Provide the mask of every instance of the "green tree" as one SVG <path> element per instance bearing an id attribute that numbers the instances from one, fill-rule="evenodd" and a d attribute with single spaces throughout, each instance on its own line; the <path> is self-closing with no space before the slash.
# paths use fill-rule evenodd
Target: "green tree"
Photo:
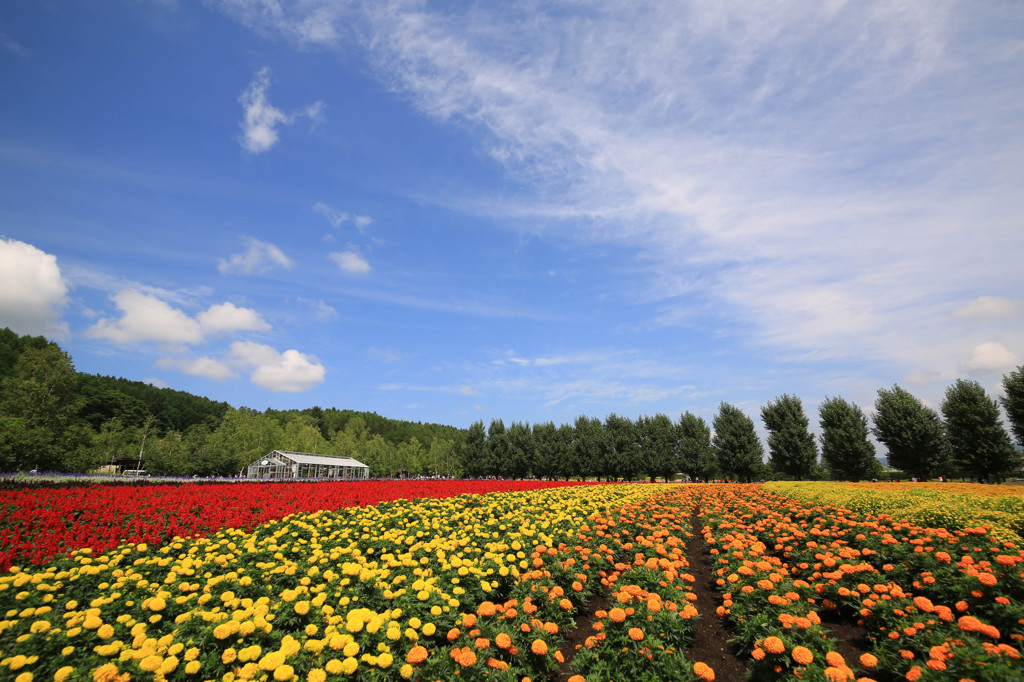
<path id="1" fill-rule="evenodd" d="M 784 394 L 763 407 L 761 411 L 762 420 L 768 432 L 768 441 L 770 464 L 777 471 L 800 480 L 810 476 L 817 462 L 817 449 L 813 435 L 809 431 L 809 421 L 803 409 L 801 400 L 797 397 Z"/>
<path id="2" fill-rule="evenodd" d="M 509 460 L 507 468 L 508 474 L 511 478 L 522 479 L 529 475 L 531 466 L 535 459 L 535 446 L 532 431 L 529 424 L 521 422 L 513 422 L 506 431 Z"/>
<path id="3" fill-rule="evenodd" d="M 479 420 L 470 425 L 466 436 L 461 446 L 459 454 L 462 469 L 466 476 L 476 478 L 484 475 L 484 468 L 487 451 L 486 431 L 482 420 Z"/>
<path id="4" fill-rule="evenodd" d="M 604 425 L 608 440 L 610 452 L 611 467 L 615 475 L 629 481 L 636 477 L 639 471 L 639 447 L 634 422 L 628 418 L 613 413 L 607 416 Z"/>
<path id="5" fill-rule="evenodd" d="M 680 457 L 681 461 L 680 468 L 694 480 L 705 481 L 712 479 L 716 471 L 716 460 L 711 438 L 711 429 L 703 419 L 687 411 L 680 418 L 677 428 Z"/>
<path id="6" fill-rule="evenodd" d="M 90 432 L 76 418 L 82 403 L 76 391 L 76 373 L 70 356 L 55 344 L 49 344 L 41 348 L 28 347 L 20 355 L 11 373 L 0 385 L 0 469 L 7 471 L 19 469 L 86 471 L 99 463 L 92 455 Z"/>
<path id="7" fill-rule="evenodd" d="M 1002 383 L 1006 394 L 1001 400 L 1009 421 L 1011 429 L 1018 444 L 1024 448 L 1024 364 L 1008 375 L 1004 375 Z"/>
<path id="8" fill-rule="evenodd" d="M 584 479 L 591 476 L 606 475 L 610 449 L 602 423 L 599 419 L 579 415 L 573 425 L 574 435 L 570 451 L 571 470 L 567 472 L 569 476 Z"/>
<path id="9" fill-rule="evenodd" d="M 532 426 L 534 446 L 534 460 L 531 464 L 531 472 L 540 479 L 551 479 L 557 477 L 563 469 L 562 460 L 564 456 L 561 446 L 558 430 L 554 423 L 550 422 L 536 423 Z"/>
<path id="10" fill-rule="evenodd" d="M 198 475 L 215 475 L 230 476 L 246 469 L 250 463 L 276 449 L 293 449 L 287 442 L 284 429 L 277 420 L 267 414 L 243 407 L 239 409 L 230 409 L 224 416 L 221 422 L 206 441 L 203 457 L 195 457 L 194 473 Z M 292 427 L 294 437 L 300 428 L 300 424 L 296 423 Z"/>
<path id="11" fill-rule="evenodd" d="M 757 435 L 753 421 L 738 408 L 728 403 L 722 402 L 713 422 L 714 435 L 712 442 L 720 471 L 726 475 L 747 483 L 764 470 L 763 461 L 764 449 Z"/>
<path id="12" fill-rule="evenodd" d="M 891 390 L 879 389 L 875 407 L 873 433 L 888 448 L 888 461 L 890 466 L 922 480 L 944 473 L 949 464 L 947 443 L 940 418 L 936 412 L 926 406 L 917 398 L 898 385 L 894 385 Z"/>
<path id="13" fill-rule="evenodd" d="M 881 464 L 875 456 L 875 448 L 869 437 L 869 430 L 867 417 L 857 405 L 847 401 L 840 397 L 826 399 L 819 407 L 820 424 L 822 431 L 821 437 L 822 457 L 832 479 L 854 481 L 877 478 L 881 473 Z"/>
<path id="14" fill-rule="evenodd" d="M 674 426 L 670 418 L 660 413 L 652 417 L 642 416 L 636 421 L 636 430 L 639 448 L 639 459 L 642 470 L 653 483 L 659 476 L 669 480 L 679 468 L 676 450 L 676 436 Z"/>
<path id="15" fill-rule="evenodd" d="M 485 475 L 507 477 L 511 469 L 509 441 L 506 428 L 501 418 L 494 418 L 490 423 L 487 434 L 487 456 L 485 460 Z"/>
<path id="16" fill-rule="evenodd" d="M 959 379 L 946 392 L 941 408 L 953 462 L 961 472 L 974 478 L 994 478 L 1001 481 L 1020 466 L 1021 462 L 1007 433 L 1000 422 L 999 408 L 997 402 L 989 397 L 979 382 Z"/>

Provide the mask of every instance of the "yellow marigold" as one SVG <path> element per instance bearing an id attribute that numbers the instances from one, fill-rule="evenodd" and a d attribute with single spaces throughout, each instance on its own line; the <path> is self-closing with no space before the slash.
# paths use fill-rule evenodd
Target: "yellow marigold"
<path id="1" fill-rule="evenodd" d="M 198 673 L 201 667 L 200 661 L 195 660 L 191 660 L 186 664 L 185 669 L 185 673 L 190 675 Z"/>
<path id="2" fill-rule="evenodd" d="M 414 668 L 408 664 L 404 664 L 400 669 L 400 676 L 404 679 L 410 679 L 414 672 Z"/>
<path id="3" fill-rule="evenodd" d="M 166 603 L 164 599 L 159 597 L 154 597 L 149 600 L 148 609 L 151 611 L 158 612 L 164 610 L 166 607 Z"/>
<path id="4" fill-rule="evenodd" d="M 299 601 L 295 603 L 293 608 L 295 612 L 300 615 L 304 615 L 308 614 L 310 607 L 309 601 Z"/>
<path id="5" fill-rule="evenodd" d="M 324 670 L 319 668 L 315 668 L 307 674 L 307 682 L 325 682 L 327 674 Z"/>
<path id="6" fill-rule="evenodd" d="M 54 677 L 54 682 L 63 682 L 74 672 L 74 668 L 71 666 L 63 666 L 55 672 Z"/>
<path id="7" fill-rule="evenodd" d="M 285 662 L 285 657 L 283 653 L 279 651 L 274 651 L 267 654 L 261 658 L 258 664 L 259 669 L 266 671 L 274 671 Z"/>
<path id="8" fill-rule="evenodd" d="M 167 675 L 174 671 L 179 663 L 179 659 L 173 655 L 165 658 L 161 664 L 159 671 L 162 675 Z"/>
<path id="9" fill-rule="evenodd" d="M 382 669 L 387 669 L 392 665 L 393 661 L 393 656 L 389 653 L 386 652 L 377 657 L 377 666 Z"/>
<path id="10" fill-rule="evenodd" d="M 693 672 L 699 677 L 707 682 L 713 682 L 715 679 L 715 675 L 714 671 L 710 666 L 703 662 L 697 661 L 693 666 Z"/>
<path id="11" fill-rule="evenodd" d="M 96 630 L 102 626 L 103 624 L 102 620 L 96 616 L 88 616 L 81 625 L 88 630 Z"/>
<path id="12" fill-rule="evenodd" d="M 776 636 L 769 636 L 764 640 L 763 645 L 766 652 L 773 654 L 781 654 L 785 652 L 786 648 L 782 640 Z"/>
<path id="13" fill-rule="evenodd" d="M 425 661 L 428 656 L 428 652 L 425 647 L 418 645 L 410 650 L 407 655 L 406 661 L 411 664 L 416 665 Z"/>
<path id="14" fill-rule="evenodd" d="M 805 647 L 801 646 L 796 646 L 792 651 L 792 656 L 795 662 L 801 665 L 809 665 L 814 659 L 813 653 Z"/>
<path id="15" fill-rule="evenodd" d="M 353 657 L 347 657 L 342 661 L 341 666 L 341 671 L 343 674 L 350 675 L 356 671 L 358 667 L 358 660 Z"/>
<path id="16" fill-rule="evenodd" d="M 139 667 L 146 672 L 156 672 L 160 667 L 163 660 L 161 656 L 155 654 L 144 657 L 139 663 Z"/>
<path id="17" fill-rule="evenodd" d="M 287 664 L 284 664 L 275 669 L 273 676 L 278 682 L 288 682 L 294 675 L 294 671 L 293 667 Z"/>
<path id="18" fill-rule="evenodd" d="M 544 640 L 540 639 L 535 639 L 531 645 L 531 650 L 534 654 L 539 655 L 544 655 L 548 653 L 548 648 L 547 644 Z"/>
<path id="19" fill-rule="evenodd" d="M 120 673 L 116 665 L 112 663 L 108 663 L 99 667 L 94 671 L 93 678 L 94 682 L 112 682 L 120 677 Z"/>
<path id="20" fill-rule="evenodd" d="M 644 639 L 644 635 L 643 631 L 639 628 L 630 628 L 628 631 L 628 635 L 631 640 L 636 641 L 640 641 Z"/>
<path id="21" fill-rule="evenodd" d="M 357 656 L 360 650 L 360 647 L 358 643 L 353 641 L 346 644 L 342 650 L 342 653 L 347 657 L 353 657 Z"/>
<path id="22" fill-rule="evenodd" d="M 233 648 L 228 648 L 222 652 L 221 658 L 222 664 L 228 665 L 232 663 L 236 660 L 237 656 L 237 651 Z"/>
<path id="23" fill-rule="evenodd" d="M 342 668 L 342 662 L 337 659 L 331 659 L 325 664 L 325 668 L 327 672 L 333 675 L 337 675 L 341 674 Z"/>

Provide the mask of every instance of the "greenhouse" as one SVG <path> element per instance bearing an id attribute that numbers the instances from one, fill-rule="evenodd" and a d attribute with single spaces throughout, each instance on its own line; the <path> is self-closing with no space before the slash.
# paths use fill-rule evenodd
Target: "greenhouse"
<path id="1" fill-rule="evenodd" d="M 251 463 L 247 470 L 247 478 L 253 479 L 369 479 L 369 467 L 353 458 L 276 450 Z"/>

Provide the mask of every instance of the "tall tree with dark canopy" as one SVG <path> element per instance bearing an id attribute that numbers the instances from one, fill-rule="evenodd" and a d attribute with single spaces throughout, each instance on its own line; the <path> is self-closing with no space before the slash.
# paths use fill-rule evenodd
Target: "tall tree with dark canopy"
<path id="1" fill-rule="evenodd" d="M 487 439 L 486 432 L 482 419 L 470 424 L 467 434 L 460 447 L 459 455 L 464 473 L 470 477 L 477 477 L 485 475 L 485 468 L 487 453 Z"/>
<path id="2" fill-rule="evenodd" d="M 715 475 L 716 467 L 715 453 L 711 441 L 711 429 L 703 419 L 687 411 L 680 418 L 677 428 L 681 470 L 695 480 L 705 481 L 709 480 Z"/>
<path id="3" fill-rule="evenodd" d="M 1001 400 L 1003 407 L 1007 414 L 1011 429 L 1018 444 L 1024 448 L 1024 364 L 1008 375 L 1004 375 L 1002 383 L 1006 394 Z"/>
<path id="4" fill-rule="evenodd" d="M 813 435 L 809 431 L 809 421 L 803 409 L 801 400 L 797 397 L 784 394 L 763 407 L 761 411 L 762 420 L 769 433 L 768 440 L 770 462 L 773 468 L 777 471 L 800 480 L 810 475 L 817 462 L 817 450 Z"/>
<path id="5" fill-rule="evenodd" d="M 632 480 L 639 470 L 639 449 L 634 423 L 628 418 L 612 413 L 605 419 L 605 431 L 608 437 L 611 453 L 610 457 L 614 463 L 614 472 L 625 480 Z"/>
<path id="6" fill-rule="evenodd" d="M 948 446 L 941 421 L 937 413 L 923 404 L 920 400 L 898 385 L 889 390 L 879 389 L 875 407 L 873 433 L 887 447 L 889 465 L 921 480 L 945 473 L 949 465 Z"/>
<path id="7" fill-rule="evenodd" d="M 953 462 L 961 472 L 973 478 L 993 478 L 1001 482 L 1008 475 L 1020 466 L 1020 458 L 1014 449 L 1008 434 L 1002 426 L 997 402 L 986 394 L 982 386 L 976 381 L 958 379 L 946 392 L 941 408 L 945 420 L 946 430 Z"/>
<path id="8" fill-rule="evenodd" d="M 881 464 L 875 456 L 875 448 L 869 437 L 869 429 L 867 417 L 855 403 L 848 402 L 840 397 L 826 399 L 819 407 L 820 424 L 822 431 L 821 437 L 822 459 L 833 480 L 847 480 L 856 481 L 877 478 L 881 472 Z"/>
<path id="9" fill-rule="evenodd" d="M 713 422 L 714 436 L 712 442 L 720 471 L 724 474 L 745 482 L 751 481 L 756 473 L 761 470 L 764 451 L 761 443 L 757 436 L 753 421 L 738 408 L 728 403 L 722 402 Z"/>

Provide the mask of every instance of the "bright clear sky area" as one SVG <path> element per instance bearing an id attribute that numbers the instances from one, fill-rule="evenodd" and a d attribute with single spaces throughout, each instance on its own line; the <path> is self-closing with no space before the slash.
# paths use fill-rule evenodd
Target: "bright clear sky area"
<path id="1" fill-rule="evenodd" d="M 0 326 L 58 339 L 82 371 L 141 380 L 259 409 L 319 406 L 375 411 L 384 416 L 465 426 L 478 419 L 572 422 L 576 415 L 695 413 L 710 420 L 724 399 L 758 419 L 759 406 L 785 392 L 799 396 L 816 426 L 818 402 L 837 394 L 868 408 L 879 388 L 899 383 L 935 407 L 955 377 L 976 378 L 993 394 L 1024 355 L 1024 5 L 1018 2 L 523 2 L 278 2 L 274 0 L 74 2 L 7 0 L 0 12 Z"/>

